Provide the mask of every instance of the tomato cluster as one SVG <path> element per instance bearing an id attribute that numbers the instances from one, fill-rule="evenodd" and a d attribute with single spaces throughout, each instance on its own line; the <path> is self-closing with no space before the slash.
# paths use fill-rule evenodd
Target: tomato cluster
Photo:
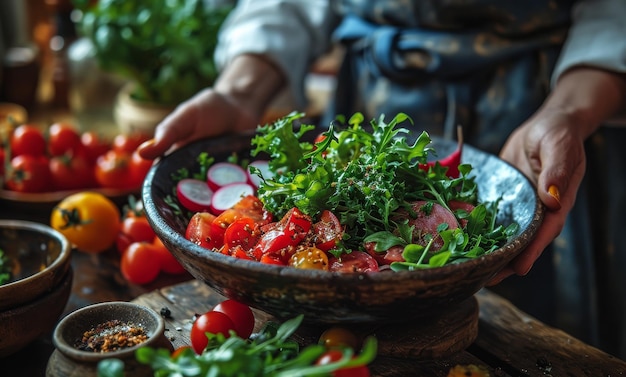
<path id="1" fill-rule="evenodd" d="M 146 284 L 155 280 L 160 272 L 179 275 L 187 272 L 156 235 L 146 217 L 140 202 L 130 201 L 131 205 L 127 207 L 120 226 L 116 242 L 116 246 L 121 255 L 120 269 L 125 279 L 134 284 Z"/>
<path id="2" fill-rule="evenodd" d="M 217 215 L 207 211 L 195 212 L 187 226 L 185 236 L 188 240 L 208 249 L 216 250 L 224 254 L 240 258 L 259 261 L 263 263 L 307 269 L 317 269 L 344 272 L 367 272 L 378 271 L 378 264 L 372 256 L 362 251 L 353 251 L 338 258 L 331 253 L 343 236 L 343 229 L 337 217 L 330 211 L 323 211 L 319 218 L 315 221 L 294 207 L 276 222 L 271 213 L 267 212 L 260 200 L 252 194 L 244 197 L 232 207 Z"/>
<path id="3" fill-rule="evenodd" d="M 32 124 L 18 125 L 0 147 L 0 174 L 3 178 L 3 188 L 17 192 L 32 193 L 71 190 L 80 190 L 90 188 L 110 188 L 128 190 L 140 187 L 153 161 L 142 159 L 135 150 L 143 142 L 147 140 L 147 136 L 139 134 L 133 135 L 119 134 L 111 141 L 92 131 L 80 132 L 70 124 L 58 122 L 43 130 Z"/>

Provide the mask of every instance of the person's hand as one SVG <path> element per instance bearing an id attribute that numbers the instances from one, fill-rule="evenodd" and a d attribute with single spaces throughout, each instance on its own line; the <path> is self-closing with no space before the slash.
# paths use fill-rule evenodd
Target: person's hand
<path id="1" fill-rule="evenodd" d="M 540 112 L 512 133 L 502 150 L 500 156 L 518 168 L 536 185 L 539 197 L 546 207 L 545 216 L 536 236 L 522 253 L 487 284 L 493 286 L 512 274 L 526 275 L 543 251 L 559 234 L 563 227 L 568 213 L 574 205 L 576 194 L 585 172 L 584 134 L 577 132 L 576 119 L 567 114 L 554 109 L 540 111 Z"/>
<path id="2" fill-rule="evenodd" d="M 258 55 L 241 55 L 234 59 L 219 76 L 213 88 L 205 89 L 180 105 L 157 126 L 153 139 L 146 142 L 139 147 L 139 154 L 146 159 L 154 159 L 193 141 L 203 138 L 217 136 L 227 133 L 241 133 L 255 129 L 269 104 L 286 82 L 281 71 L 263 57 Z"/>
<path id="3" fill-rule="evenodd" d="M 148 159 L 154 159 L 165 154 L 169 151 L 180 147 L 200 138 L 217 136 L 230 132 L 241 132 L 254 129 L 258 123 L 257 117 L 235 100 L 224 95 L 212 89 L 206 89 L 180 105 L 157 126 L 153 139 L 139 146 L 139 152 L 142 157 Z"/>

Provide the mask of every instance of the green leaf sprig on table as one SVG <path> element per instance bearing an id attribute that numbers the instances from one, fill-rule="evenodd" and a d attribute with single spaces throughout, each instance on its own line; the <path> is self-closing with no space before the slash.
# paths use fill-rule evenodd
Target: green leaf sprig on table
<path id="1" fill-rule="evenodd" d="M 338 361 L 323 365 L 315 365 L 316 360 L 328 349 L 320 344 L 314 344 L 301 348 L 299 344 L 293 340 L 292 336 L 304 319 L 301 315 L 280 324 L 268 322 L 262 330 L 249 339 L 243 339 L 235 335 L 226 338 L 221 334 L 206 334 L 209 338 L 208 346 L 202 354 L 198 355 L 191 349 L 185 350 L 173 359 L 168 350 L 145 347 L 136 350 L 136 357 L 139 362 L 151 366 L 156 377 L 197 377 L 201 376 L 228 377 L 242 376 L 251 377 L 284 377 L 331 376 L 333 371 L 352 366 L 367 365 L 374 360 L 377 350 L 377 340 L 372 337 L 367 338 L 360 353 L 355 355 L 353 350 L 348 348 L 342 349 L 343 357 Z M 122 361 L 117 360 L 108 360 L 98 364 L 98 377 L 124 377 Z"/>
<path id="2" fill-rule="evenodd" d="M 318 143 L 301 141 L 302 135 L 316 127 L 297 124 L 304 114 L 294 112 L 277 122 L 259 127 L 253 142 L 252 156 L 267 152 L 274 177 L 262 180 L 257 194 L 268 210 L 279 218 L 294 206 L 313 218 L 326 209 L 336 214 L 345 229 L 345 235 L 338 253 L 361 249 L 364 241 L 379 241 L 380 252 L 394 245 L 405 246 L 404 263 L 391 265 L 395 270 L 435 267 L 454 261 L 460 261 L 490 252 L 505 243 L 517 230 L 516 224 L 504 227 L 495 223 L 497 203 L 478 203 L 478 190 L 469 164 L 460 164 L 458 179 L 446 176 L 447 169 L 438 163 L 427 169 L 420 168 L 437 152 L 430 146 L 432 140 L 426 132 L 422 132 L 409 143 L 410 130 L 399 126 L 403 121 L 413 122 L 407 115 L 400 113 L 387 123 L 382 116 L 366 125 L 362 114 L 356 113 L 346 122 L 333 122 Z M 412 243 L 412 232 L 408 225 L 394 220 L 394 213 L 400 210 L 411 212 L 411 202 L 420 200 L 435 202 L 449 209 L 447 202 L 454 200 L 475 204 L 477 208 L 469 214 L 464 214 L 468 219 L 467 231 L 442 229 L 445 246 L 434 255 L 427 247 Z"/>

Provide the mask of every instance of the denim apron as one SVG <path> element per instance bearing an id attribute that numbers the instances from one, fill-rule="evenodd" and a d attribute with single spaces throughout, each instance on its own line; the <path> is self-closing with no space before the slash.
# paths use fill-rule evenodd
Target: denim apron
<path id="1" fill-rule="evenodd" d="M 493 154 L 497 154 L 512 131 L 530 117 L 540 106 L 549 92 L 551 75 L 569 26 L 572 1 L 434 0 L 402 0 L 392 1 L 344 0 L 338 2 L 338 11 L 344 16 L 333 37 L 346 51 L 340 70 L 337 89 L 323 121 L 328 122 L 337 114 L 349 115 L 358 110 L 371 119 L 385 114 L 389 119 L 399 112 L 410 114 L 417 131 L 426 130 L 432 135 L 455 138 L 457 125 L 462 125 L 465 142 Z M 607 300 L 601 296 L 607 285 L 597 285 L 596 269 L 599 263 L 593 255 L 598 243 L 593 242 L 590 216 L 594 215 L 589 206 L 587 186 L 583 183 L 574 209 L 562 233 L 544 253 L 526 277 L 510 277 L 493 289 L 530 314 L 591 344 L 617 354 L 617 331 L 602 331 L 613 326 L 623 330 L 623 310 L 611 314 L 611 323 L 597 320 Z"/>

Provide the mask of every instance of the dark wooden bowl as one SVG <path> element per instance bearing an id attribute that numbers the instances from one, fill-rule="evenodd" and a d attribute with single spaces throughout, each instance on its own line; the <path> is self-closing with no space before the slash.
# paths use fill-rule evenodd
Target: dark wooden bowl
<path id="1" fill-rule="evenodd" d="M 56 289 L 67 274 L 70 267 L 71 246 L 68 240 L 61 234 L 47 225 L 33 222 L 17 220 L 0 220 L 0 248 L 13 263 L 13 275 L 10 281 L 0 286 L 0 311 L 17 308 L 24 304 L 40 297 Z"/>
<path id="2" fill-rule="evenodd" d="M 166 197 L 173 194 L 174 182 L 170 176 L 182 167 L 196 172 L 196 159 L 200 152 L 207 152 L 218 160 L 224 159 L 236 151 L 245 158 L 250 147 L 251 136 L 229 136 L 221 138 L 202 140 L 189 145 L 161 159 L 149 172 L 144 182 L 142 196 L 147 216 L 152 226 L 165 245 L 194 277 L 203 281 L 224 296 L 238 300 L 284 320 L 305 313 L 305 321 L 311 323 L 360 323 L 376 321 L 402 322 L 437 314 L 473 295 L 525 248 L 536 232 L 543 218 L 544 208 L 537 196 L 535 188 L 523 174 L 501 159 L 466 145 L 462 160 L 473 165 L 482 200 L 493 200 L 502 195 L 498 221 L 505 224 L 515 221 L 521 226 L 516 238 L 495 252 L 473 260 L 440 268 L 408 272 L 390 272 L 363 274 L 345 274 L 314 270 L 306 270 L 268 265 L 211 252 L 185 239 L 184 234 L 188 219 L 175 215 L 165 201 Z M 444 156 L 455 147 L 455 143 L 436 140 L 435 147 L 440 156 Z"/>

